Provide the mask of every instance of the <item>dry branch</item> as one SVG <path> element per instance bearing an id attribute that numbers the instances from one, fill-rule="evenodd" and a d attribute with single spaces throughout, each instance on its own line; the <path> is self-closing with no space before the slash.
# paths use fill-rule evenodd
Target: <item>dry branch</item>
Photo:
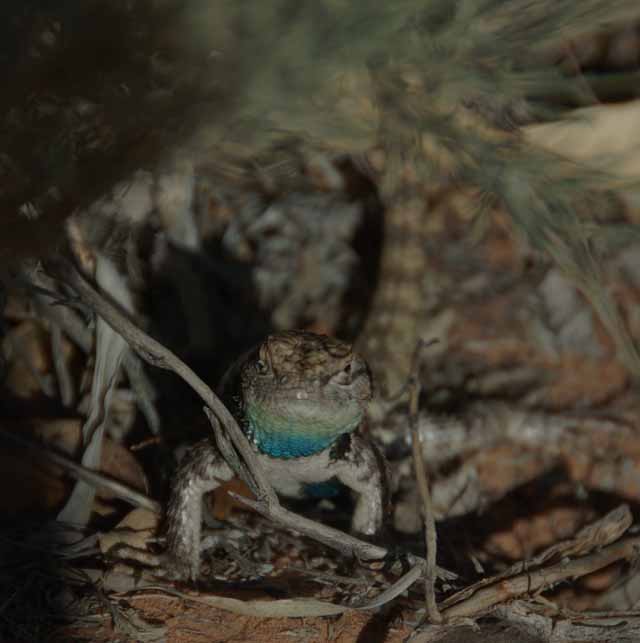
<path id="1" fill-rule="evenodd" d="M 440 606 L 446 619 L 482 616 L 495 606 L 525 595 L 531 595 L 551 588 L 559 582 L 580 577 L 598 570 L 620 560 L 627 560 L 635 556 L 640 543 L 640 537 L 632 538 L 613 544 L 631 525 L 632 519 L 628 506 L 622 505 L 594 523 L 581 530 L 573 539 L 553 545 L 530 562 L 523 561 L 498 576 L 483 580 L 446 599 Z M 580 555 L 601 547 L 600 551 L 572 560 L 567 559 L 571 555 Z M 561 561 L 546 567 L 541 565 L 552 558 Z"/>

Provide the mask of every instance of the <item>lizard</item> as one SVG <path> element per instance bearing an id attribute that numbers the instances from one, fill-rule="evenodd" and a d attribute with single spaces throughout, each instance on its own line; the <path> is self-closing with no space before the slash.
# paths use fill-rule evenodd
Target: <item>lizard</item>
<path id="1" fill-rule="evenodd" d="M 324 484 L 338 482 L 350 489 L 356 497 L 351 530 L 368 537 L 379 533 L 389 506 L 389 474 L 384 456 L 364 431 L 366 407 L 372 396 L 372 377 L 367 363 L 347 342 L 305 331 L 283 331 L 271 335 L 233 364 L 221 381 L 220 394 L 256 451 L 260 462 L 278 495 L 295 498 L 315 496 Z M 203 495 L 236 476 L 210 438 L 192 445 L 179 464 L 172 486 L 167 510 L 166 539 L 169 565 L 178 576 L 196 580 L 200 568 L 200 544 Z"/>

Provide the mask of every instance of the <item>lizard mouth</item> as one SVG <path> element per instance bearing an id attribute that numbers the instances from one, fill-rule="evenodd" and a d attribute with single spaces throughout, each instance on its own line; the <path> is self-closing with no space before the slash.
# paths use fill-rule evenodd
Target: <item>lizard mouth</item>
<path id="1" fill-rule="evenodd" d="M 368 402 L 372 396 L 371 373 L 365 360 L 354 354 L 348 363 L 339 371 L 334 374 L 329 380 L 329 386 L 334 388 L 338 392 L 343 392 L 350 398 L 363 403 Z"/>

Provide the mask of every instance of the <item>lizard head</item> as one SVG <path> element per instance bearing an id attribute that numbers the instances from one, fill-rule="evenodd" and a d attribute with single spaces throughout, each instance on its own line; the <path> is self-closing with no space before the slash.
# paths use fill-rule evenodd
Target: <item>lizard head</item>
<path id="1" fill-rule="evenodd" d="M 275 457 L 287 458 L 308 456 L 326 449 L 341 435 L 355 430 L 362 421 L 367 403 L 372 397 L 372 383 L 369 369 L 363 358 L 353 352 L 350 345 L 329 337 L 301 331 L 288 331 L 271 335 L 250 354 L 240 370 L 240 384 L 243 410 L 247 431 L 260 450 Z"/>

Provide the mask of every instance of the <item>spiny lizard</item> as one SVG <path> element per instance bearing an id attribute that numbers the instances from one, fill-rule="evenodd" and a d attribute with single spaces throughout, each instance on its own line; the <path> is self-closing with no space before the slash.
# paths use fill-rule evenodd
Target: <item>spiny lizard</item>
<path id="1" fill-rule="evenodd" d="M 297 498 L 313 496 L 319 485 L 336 480 L 351 489 L 357 498 L 351 526 L 355 532 L 371 536 L 380 530 L 388 507 L 389 493 L 387 465 L 380 451 L 362 431 L 366 405 L 372 397 L 372 381 L 367 363 L 344 342 L 304 331 L 286 331 L 272 335 L 233 365 L 221 383 L 221 395 L 259 455 L 260 462 L 277 492 L 285 496 Z M 234 477 L 234 473 L 224 460 L 210 438 L 198 443 L 187 452 L 176 473 L 167 512 L 167 547 L 172 566 L 179 575 L 196 579 L 200 563 L 200 541 L 203 495 Z"/>

